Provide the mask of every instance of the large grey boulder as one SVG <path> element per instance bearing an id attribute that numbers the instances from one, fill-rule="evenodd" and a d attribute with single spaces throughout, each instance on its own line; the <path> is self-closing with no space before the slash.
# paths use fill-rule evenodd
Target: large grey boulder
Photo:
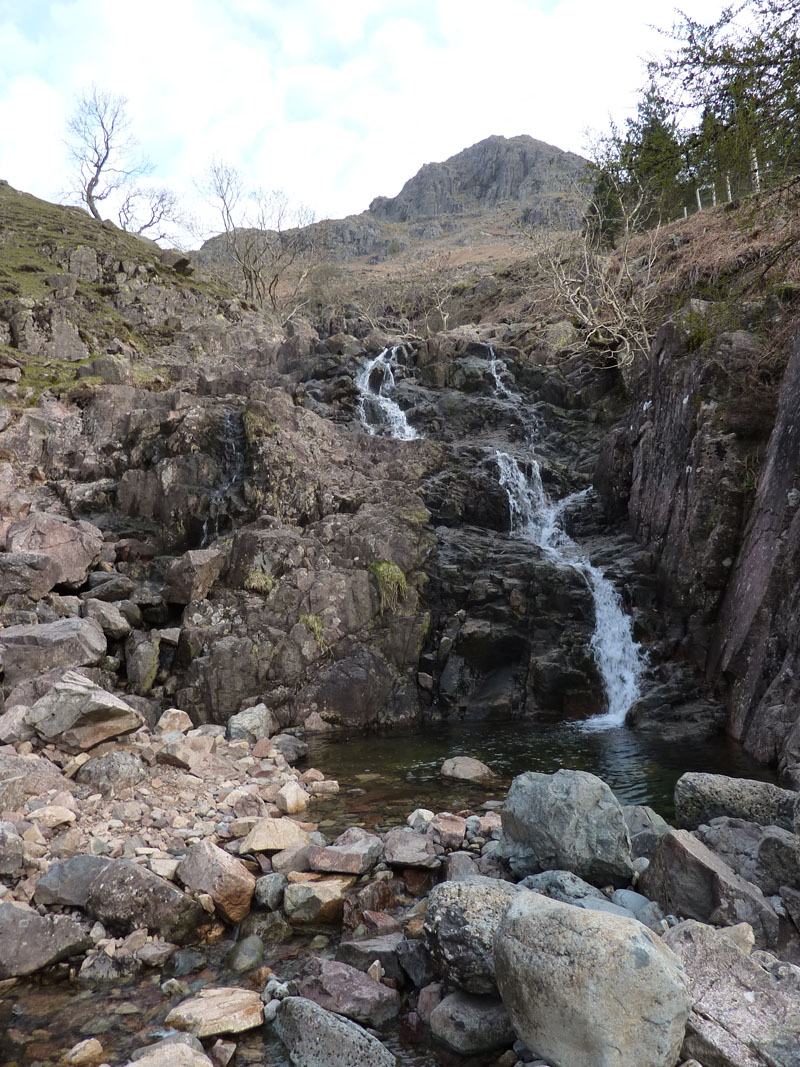
<path id="1" fill-rule="evenodd" d="M 395 1057 L 383 1044 L 356 1023 L 333 1014 L 308 999 L 300 997 L 287 997 L 281 1001 L 273 1026 L 285 1046 L 295 1067 L 395 1067 Z"/>
<path id="2" fill-rule="evenodd" d="M 693 772 L 686 772 L 677 782 L 675 788 L 676 823 L 680 828 L 693 829 L 718 817 L 738 818 L 765 826 L 777 826 L 796 834 L 800 828 L 800 793 L 757 780 L 731 778 L 723 775 Z"/>
<path id="3" fill-rule="evenodd" d="M 34 902 L 43 905 L 62 905 L 73 907 L 85 908 L 92 882 L 111 861 L 103 857 L 88 855 L 77 855 L 52 864 L 37 882 L 34 892 Z"/>
<path id="4" fill-rule="evenodd" d="M 89 887 L 86 903 L 87 912 L 113 930 L 125 933 L 143 926 L 168 941 L 183 943 L 193 936 L 206 915 L 201 906 L 170 883 L 144 868 L 128 860 L 113 860 L 98 874 Z"/>
<path id="5" fill-rule="evenodd" d="M 643 805 L 623 805 L 623 814 L 629 833 L 631 841 L 631 849 L 633 857 L 643 857 L 650 858 L 662 835 L 670 829 L 669 824 L 649 806 Z"/>
<path id="6" fill-rule="evenodd" d="M 496 997 L 479 997 L 456 991 L 445 997 L 431 1012 L 430 1025 L 433 1036 L 461 1055 L 477 1055 L 509 1047 L 514 1043 L 515 1033 L 508 1014 L 501 1000 Z"/>
<path id="7" fill-rule="evenodd" d="M 76 776 L 78 782 L 92 787 L 93 791 L 99 791 L 105 795 L 109 795 L 115 792 L 132 786 L 143 780 L 148 774 L 141 757 L 134 753 L 121 749 L 117 749 L 102 756 L 88 759 L 80 768 Z"/>
<path id="8" fill-rule="evenodd" d="M 143 717 L 120 698 L 104 690 L 81 674 L 68 670 L 50 691 L 38 700 L 26 714 L 25 722 L 36 730 L 39 736 L 69 749 L 82 750 L 93 747 L 103 741 L 133 731 L 144 725 Z"/>
<path id="9" fill-rule="evenodd" d="M 231 740 L 244 740 L 253 746 L 259 739 L 268 738 L 275 732 L 275 725 L 270 711 L 265 704 L 261 703 L 231 716 L 227 723 L 226 732 L 227 738 Z"/>
<path id="10" fill-rule="evenodd" d="M 429 896 L 424 926 L 428 947 L 435 962 L 450 983 L 467 992 L 475 994 L 494 994 L 496 990 L 493 950 L 494 937 L 509 906 L 521 891 L 513 884 L 500 880 L 478 876 L 470 879 L 444 882 L 433 887 Z"/>
<path id="11" fill-rule="evenodd" d="M 402 981 L 403 973 L 400 962 L 400 952 L 406 940 L 402 932 L 397 931 L 377 936 L 352 940 L 342 940 L 336 953 L 336 959 L 365 972 L 376 960 L 380 963 L 387 978 Z"/>
<path id="12" fill-rule="evenodd" d="M 40 916 L 36 912 L 8 903 L 0 903 L 0 980 L 32 974 L 42 968 L 86 951 L 93 944 L 87 932 L 79 923 L 65 916 Z"/>
<path id="13" fill-rule="evenodd" d="M 556 869 L 569 871 L 594 884 L 623 886 L 629 883 L 633 872 L 629 835 L 621 806 L 608 786 L 598 777 L 583 771 L 561 770 L 552 775 L 529 771 L 514 779 L 502 810 L 502 836 L 500 850 L 514 873 L 523 876 Z"/>
<path id="14" fill-rule="evenodd" d="M 0 602 L 4 602 L 13 594 L 21 594 L 35 600 L 39 600 L 49 592 L 58 581 L 59 569 L 57 563 L 49 557 L 34 553 L 22 552 L 0 552 Z"/>
<path id="15" fill-rule="evenodd" d="M 669 930 L 663 940 L 681 961 L 687 974 L 692 1003 L 683 1050 L 684 1058 L 694 1057 L 702 1063 L 722 1067 L 796 1067 L 800 1060 L 800 986 L 796 969 L 786 965 L 767 970 L 725 934 L 690 919 Z"/>
<path id="16" fill-rule="evenodd" d="M 765 895 L 777 894 L 783 885 L 800 886 L 800 836 L 775 826 L 764 827 L 748 821 L 723 817 L 712 820 L 710 824 L 701 826 L 694 834 L 743 878 L 759 887 Z"/>
<path id="17" fill-rule="evenodd" d="M 557 1067 L 672 1067 L 677 1062 L 690 1007 L 685 975 L 679 961 L 661 941 L 635 920 L 578 908 L 523 890 L 511 904 L 496 935 L 494 956 L 498 987 L 517 1034 L 534 1053 Z"/>
<path id="18" fill-rule="evenodd" d="M 9 552 L 37 553 L 52 560 L 56 566 L 56 584 L 62 583 L 77 586 L 85 582 L 89 569 L 98 561 L 103 543 L 103 538 L 101 530 L 87 521 L 76 521 L 42 512 L 33 512 L 23 519 L 10 524 L 6 536 L 6 547 Z"/>
<path id="19" fill-rule="evenodd" d="M 658 902 L 665 912 L 718 925 L 735 925 L 746 921 L 752 926 L 757 944 L 763 947 L 776 944 L 779 930 L 779 918 L 758 887 L 740 877 L 718 856 L 692 834 L 684 830 L 672 830 L 662 837 L 649 866 L 641 875 L 639 887 L 646 896 Z"/>
<path id="20" fill-rule="evenodd" d="M 107 644 L 102 628 L 94 620 L 70 617 L 49 623 L 16 625 L 0 630 L 0 660 L 4 665 L 4 679 L 8 687 L 57 667 L 68 667 L 89 666 L 97 664 L 106 654 Z"/>

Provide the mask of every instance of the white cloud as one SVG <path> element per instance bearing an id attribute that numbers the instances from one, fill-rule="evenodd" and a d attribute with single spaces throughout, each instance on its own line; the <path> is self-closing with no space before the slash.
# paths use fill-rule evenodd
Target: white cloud
<path id="1" fill-rule="evenodd" d="M 577 152 L 584 149 L 586 128 L 604 128 L 610 113 L 620 120 L 629 114 L 645 76 L 641 59 L 664 44 L 648 23 L 668 27 L 675 19 L 672 2 L 651 0 L 643 14 L 638 0 L 503 0 L 490 6 L 479 0 L 300 0 L 140 0 L 135 7 L 100 0 L 34 0 L 1 24 L 5 63 L 0 75 L 0 176 L 38 195 L 56 199 L 65 185 L 64 124 L 78 92 L 92 82 L 126 96 L 138 139 L 156 164 L 156 177 L 193 200 L 193 182 L 214 155 L 235 162 L 255 186 L 282 187 L 325 217 L 363 210 L 375 195 L 393 195 L 425 161 L 440 160 L 493 133 L 527 134 Z M 692 0 L 692 17 L 709 20 L 719 15 L 722 0 Z"/>

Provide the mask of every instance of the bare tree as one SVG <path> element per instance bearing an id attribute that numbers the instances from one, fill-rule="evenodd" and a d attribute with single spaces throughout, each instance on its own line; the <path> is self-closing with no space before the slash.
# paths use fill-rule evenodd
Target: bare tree
<path id="1" fill-rule="evenodd" d="M 140 235 L 146 236 L 152 240 L 175 240 L 174 227 L 183 223 L 184 218 L 177 195 L 167 187 L 161 185 L 152 187 L 139 185 L 125 191 L 118 213 L 118 220 L 122 229 Z"/>
<path id="2" fill-rule="evenodd" d="M 268 306 L 285 321 L 305 305 L 304 285 L 314 265 L 313 235 L 309 228 L 314 220 L 312 213 L 303 207 L 293 208 L 287 195 L 281 190 L 246 190 L 240 171 L 229 164 L 216 160 L 210 165 L 206 180 L 206 191 L 219 211 L 228 249 L 241 274 L 246 299 L 260 307 Z"/>

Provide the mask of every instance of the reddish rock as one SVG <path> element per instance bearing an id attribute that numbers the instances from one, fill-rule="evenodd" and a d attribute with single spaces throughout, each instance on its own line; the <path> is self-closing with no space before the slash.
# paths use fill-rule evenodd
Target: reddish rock
<path id="1" fill-rule="evenodd" d="M 231 923 L 237 923 L 249 913 L 256 880 L 241 862 L 207 839 L 191 847 L 177 869 L 177 877 L 187 887 L 198 892 L 209 893 L 218 911 Z"/>
<path id="2" fill-rule="evenodd" d="M 438 835 L 442 845 L 448 849 L 458 849 L 463 842 L 466 832 L 466 819 L 448 812 L 444 812 L 436 815 L 429 825 Z"/>
<path id="3" fill-rule="evenodd" d="M 379 1027 L 399 1015 L 400 995 L 361 971 L 344 963 L 323 959 L 313 959 L 302 978 L 296 983 L 298 995 L 308 998 L 328 1010 L 337 1012 L 368 1026 Z"/>
<path id="4" fill-rule="evenodd" d="M 165 602 L 186 605 L 193 601 L 205 599 L 213 584 L 220 575 L 226 564 L 226 553 L 217 549 L 200 549 L 188 551 L 172 563 L 167 572 L 163 594 Z"/>
<path id="5" fill-rule="evenodd" d="M 89 570 L 98 560 L 103 543 L 102 533 L 97 527 L 86 521 L 74 521 L 42 512 L 33 512 L 26 518 L 11 524 L 6 535 L 6 547 L 9 552 L 37 553 L 53 560 L 57 569 L 56 584 L 63 583 L 79 586 L 85 581 Z"/>
<path id="6" fill-rule="evenodd" d="M 328 847 L 312 846 L 309 851 L 309 860 L 312 868 L 321 871 L 352 874 L 364 874 L 372 868 L 381 856 L 383 848 L 380 838 L 358 827 L 350 827 Z"/>

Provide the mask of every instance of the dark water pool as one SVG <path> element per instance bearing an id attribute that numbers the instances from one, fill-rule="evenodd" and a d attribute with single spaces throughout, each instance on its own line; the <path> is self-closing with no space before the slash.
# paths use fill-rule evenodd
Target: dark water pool
<path id="1" fill-rule="evenodd" d="M 407 814 L 417 806 L 440 810 L 458 810 L 491 799 L 503 799 L 513 776 L 529 770 L 553 773 L 562 767 L 592 772 L 606 781 L 622 803 L 648 803 L 670 822 L 673 815 L 674 782 L 686 771 L 703 771 L 774 781 L 773 773 L 750 758 L 737 743 L 723 737 L 705 742 L 677 743 L 644 738 L 623 727 L 589 730 L 581 723 L 540 724 L 518 721 L 495 724 L 478 723 L 431 727 L 423 730 L 331 740 L 315 739 L 310 742 L 309 762 L 339 780 L 341 794 L 314 809 L 325 833 L 355 822 L 384 829 L 404 821 Z M 486 762 L 499 776 L 495 787 L 473 786 L 442 778 L 438 770 L 445 758 L 466 754 Z"/>

